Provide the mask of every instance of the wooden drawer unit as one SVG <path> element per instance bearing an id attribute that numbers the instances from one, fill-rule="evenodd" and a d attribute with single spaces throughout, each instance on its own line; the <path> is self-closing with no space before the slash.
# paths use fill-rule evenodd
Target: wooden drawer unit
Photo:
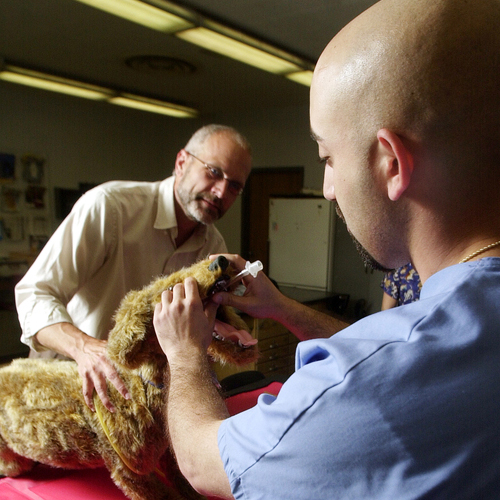
<path id="1" fill-rule="evenodd" d="M 285 358 L 290 354 L 288 345 L 284 345 L 284 346 L 276 348 L 272 348 L 260 351 L 259 364 L 270 361 L 275 361 L 276 359 Z"/>
<path id="2" fill-rule="evenodd" d="M 254 337 L 258 339 L 258 347 L 260 352 L 260 356 L 254 368 L 266 375 L 277 374 L 289 376 L 295 371 L 295 356 L 298 340 L 291 332 L 282 325 L 270 319 L 256 319 L 243 315 L 242 317 L 247 323 Z M 310 291 L 302 292 L 306 297 L 292 297 L 306 304 L 310 307 L 324 313 L 339 317 L 337 313 L 332 310 L 328 303 L 329 298 L 322 293 L 319 294 L 322 298 L 314 300 L 309 300 Z M 348 296 L 338 295 L 338 297 L 348 300 Z M 312 295 L 317 296 L 318 292 L 314 292 Z"/>
<path id="3" fill-rule="evenodd" d="M 288 376 L 292 374 L 294 370 L 295 351 L 297 340 L 284 326 L 270 319 L 252 320 L 252 333 L 259 341 L 258 345 L 260 353 L 260 357 L 256 364 L 256 369 L 265 375 L 278 374 Z"/>
<path id="4" fill-rule="evenodd" d="M 269 350 L 277 350 L 284 347 L 286 348 L 289 343 L 289 337 L 287 333 L 283 335 L 278 335 L 274 337 L 270 337 L 262 339 L 258 335 L 259 343 L 259 350 L 262 352 Z"/>
<path id="5" fill-rule="evenodd" d="M 269 375 L 279 373 L 287 376 L 291 375 L 289 368 L 289 358 L 281 358 L 276 360 L 260 363 L 262 362 L 257 362 L 257 370 L 265 375 Z"/>

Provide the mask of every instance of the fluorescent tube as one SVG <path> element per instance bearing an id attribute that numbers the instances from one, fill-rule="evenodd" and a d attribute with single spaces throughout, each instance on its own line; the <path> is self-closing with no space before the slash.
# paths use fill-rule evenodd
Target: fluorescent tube
<path id="1" fill-rule="evenodd" d="M 183 18 L 144 2 L 136 0 L 76 0 L 80 2 L 123 18 L 142 25 L 162 32 L 171 33 L 194 26 L 193 23 Z"/>

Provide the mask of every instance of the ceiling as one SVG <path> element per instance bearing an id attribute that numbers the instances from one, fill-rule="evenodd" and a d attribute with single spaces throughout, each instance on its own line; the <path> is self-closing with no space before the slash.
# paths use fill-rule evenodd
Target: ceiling
<path id="1" fill-rule="evenodd" d="M 269 107 L 307 104 L 309 91 L 307 87 L 196 47 L 176 38 L 116 17 L 73 0 L 0 0 L 0 56 L 9 62 L 40 70 L 196 107 L 206 119 L 221 110 L 236 112 Z M 176 2 L 197 10 L 209 17 L 246 32 L 314 62 L 335 33 L 357 15 L 375 2 L 375 0 L 183 0 Z M 135 64 L 127 65 L 127 59 L 138 56 L 158 56 L 180 59 L 189 63 L 187 72 L 158 61 L 152 66 L 136 60 Z"/>

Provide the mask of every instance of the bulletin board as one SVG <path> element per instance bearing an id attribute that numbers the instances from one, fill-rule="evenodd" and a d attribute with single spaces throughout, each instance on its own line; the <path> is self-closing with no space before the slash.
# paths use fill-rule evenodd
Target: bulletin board
<path id="1" fill-rule="evenodd" d="M 34 259 L 48 239 L 51 233 L 51 213 L 49 204 L 47 161 L 42 155 L 29 153 L 18 155 L 0 152 L 0 258 L 1 268 L 5 268 L 11 263 L 25 260 L 29 262 Z"/>

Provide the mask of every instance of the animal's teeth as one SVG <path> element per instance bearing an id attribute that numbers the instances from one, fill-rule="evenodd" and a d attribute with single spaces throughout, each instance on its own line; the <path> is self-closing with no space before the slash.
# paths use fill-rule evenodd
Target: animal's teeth
<path id="1" fill-rule="evenodd" d="M 214 330 L 212 334 L 213 338 L 214 338 L 221 341 L 228 341 L 234 344 L 236 344 L 233 340 L 227 339 L 219 334 L 215 331 Z M 237 343 L 239 346 L 240 347 L 245 349 L 251 347 L 248 345 L 246 345 L 240 340 L 239 339 Z"/>
<path id="2" fill-rule="evenodd" d="M 222 336 L 218 334 L 214 331 L 212 334 L 213 337 L 219 340 L 226 340 Z"/>

